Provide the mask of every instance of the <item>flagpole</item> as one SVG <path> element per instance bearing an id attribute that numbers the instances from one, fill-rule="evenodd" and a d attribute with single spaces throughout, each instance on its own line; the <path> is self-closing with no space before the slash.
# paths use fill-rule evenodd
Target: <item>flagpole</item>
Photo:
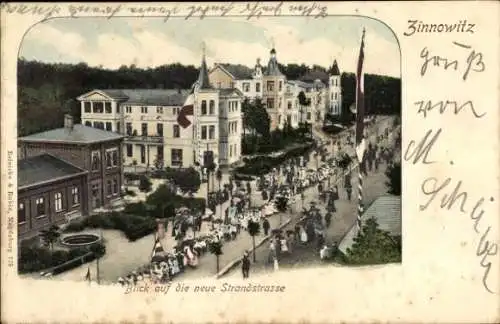
<path id="1" fill-rule="evenodd" d="M 364 45 L 365 29 L 363 28 L 362 40 L 361 45 L 360 52 L 358 60 L 358 81 L 356 87 L 356 117 L 357 123 L 356 132 L 356 145 L 363 145 L 364 136 L 363 132 L 364 126 L 364 105 L 363 98 L 360 92 L 365 90 L 360 88 L 365 86 L 364 85 L 362 65 L 364 60 Z M 361 230 L 361 218 L 364 211 L 363 200 L 363 158 L 364 152 L 357 153 L 358 161 L 358 205 L 357 220 L 356 224 L 358 232 Z"/>

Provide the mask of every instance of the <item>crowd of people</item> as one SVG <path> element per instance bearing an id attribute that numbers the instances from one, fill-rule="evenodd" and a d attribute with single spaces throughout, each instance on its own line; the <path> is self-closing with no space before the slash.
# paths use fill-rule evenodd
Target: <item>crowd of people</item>
<path id="1" fill-rule="evenodd" d="M 349 133 L 332 142 L 320 142 L 313 154 L 293 159 L 257 180 L 257 187 L 267 199 L 261 207 L 251 206 L 249 189 L 245 190 L 244 186 L 226 187 L 215 199 L 218 204 L 230 199 L 230 204 L 221 218 L 211 217 L 212 229 L 197 238 L 186 236 L 188 229 L 192 228 L 194 233 L 200 230 L 204 216 L 200 213 L 193 215 L 188 208 L 179 209 L 171 228 L 172 236 L 176 238 L 178 243 L 170 252 L 157 253 L 153 255 L 151 263 L 117 280 L 121 284 L 136 284 L 140 281 L 165 282 L 171 281 L 174 277 L 189 268 L 196 268 L 199 257 L 206 253 L 210 244 L 214 242 L 224 242 L 236 239 L 241 232 L 248 231 L 250 222 L 260 223 L 265 236 L 271 235 L 269 242 L 269 253 L 268 262 L 272 263 L 275 269 L 279 269 L 279 261 L 281 256 L 292 253 L 299 244 L 305 245 L 315 241 L 321 259 L 328 258 L 335 249 L 335 245 L 326 245 L 325 231 L 331 224 L 332 217 L 337 210 L 334 202 L 341 199 L 337 181 L 340 176 L 344 176 L 343 186 L 348 200 L 352 199 L 352 190 L 350 169 L 345 167 L 342 161 L 346 156 L 353 161 L 355 157 Z M 382 142 L 391 135 L 388 127 L 383 134 L 377 136 L 373 144 L 369 143 L 366 154 L 365 166 L 368 171 L 377 171 L 383 161 L 390 164 L 394 156 L 394 149 Z M 293 230 L 272 229 L 268 217 L 280 211 L 279 202 L 281 197 L 289 207 L 299 198 L 302 202 L 302 213 Z M 319 199 L 326 207 L 326 213 L 322 214 L 316 202 L 312 202 L 307 210 L 305 206 L 305 190 L 314 187 L 318 189 Z M 241 261 L 243 277 L 248 278 L 250 266 L 249 252 L 245 251 Z M 307 167 L 311 158 L 316 159 L 316 168 Z M 396 143 L 401 140 L 400 132 L 396 132 Z M 330 145 L 332 152 L 327 152 Z"/>

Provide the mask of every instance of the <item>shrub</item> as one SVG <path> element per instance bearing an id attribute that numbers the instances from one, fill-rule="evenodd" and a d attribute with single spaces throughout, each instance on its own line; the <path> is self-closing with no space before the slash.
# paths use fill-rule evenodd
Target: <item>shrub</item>
<path id="1" fill-rule="evenodd" d="M 132 197 L 135 197 L 136 195 L 135 191 L 134 191 L 127 189 L 125 191 L 125 195 L 128 195 Z"/>
<path id="2" fill-rule="evenodd" d="M 50 269 L 53 274 L 58 274 L 76 267 L 84 263 L 89 262 L 95 259 L 97 255 L 86 248 L 77 248 L 69 251 L 59 250 L 52 252 L 47 248 L 43 247 L 29 246 L 22 246 L 20 248 L 18 260 L 18 269 L 19 273 L 27 273 L 40 271 Z M 105 253 L 105 249 L 101 242 L 95 244 L 102 246 L 102 254 L 98 255 L 100 257 Z"/>
<path id="3" fill-rule="evenodd" d="M 152 187 L 152 184 L 148 177 L 144 175 L 141 175 L 140 177 L 139 190 L 142 192 L 150 192 Z"/>

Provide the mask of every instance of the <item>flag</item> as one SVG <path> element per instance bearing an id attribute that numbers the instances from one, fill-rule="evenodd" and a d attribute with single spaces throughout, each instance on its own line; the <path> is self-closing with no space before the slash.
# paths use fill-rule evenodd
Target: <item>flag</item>
<path id="1" fill-rule="evenodd" d="M 187 117 L 189 116 L 193 116 L 194 112 L 194 87 L 193 87 L 185 102 L 179 112 L 177 120 L 178 124 L 184 129 L 188 127 L 192 124 L 192 121 Z"/>
<path id="2" fill-rule="evenodd" d="M 154 245 L 151 258 L 153 259 L 156 256 L 162 256 L 164 253 L 165 252 L 161 244 L 160 239 L 157 235 L 156 237 L 155 243 Z"/>
<path id="3" fill-rule="evenodd" d="M 89 266 L 87 272 L 85 276 L 85 280 L 90 282 L 91 280 L 90 268 Z"/>
<path id="4" fill-rule="evenodd" d="M 363 32 L 358 61 L 356 79 L 356 135 L 355 133 L 356 141 L 356 152 L 358 159 L 360 163 L 363 161 L 363 157 L 366 150 L 366 143 L 364 137 L 364 115 L 365 111 L 364 102 L 364 76 L 363 72 L 364 52 L 364 41 L 365 31 L 363 28 Z"/>

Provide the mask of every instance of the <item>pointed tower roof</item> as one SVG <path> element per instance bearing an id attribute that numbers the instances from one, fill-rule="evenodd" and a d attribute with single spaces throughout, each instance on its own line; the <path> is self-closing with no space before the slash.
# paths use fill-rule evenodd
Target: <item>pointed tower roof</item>
<path id="1" fill-rule="evenodd" d="M 210 84 L 208 74 L 208 70 L 205 58 L 205 46 L 203 43 L 203 52 L 202 61 L 200 69 L 198 78 L 197 83 L 199 89 L 212 89 L 212 88 Z"/>
<path id="2" fill-rule="evenodd" d="M 329 71 L 328 72 L 332 75 L 340 75 L 340 73 L 337 62 L 338 61 L 334 60 L 333 64 Z"/>
<path id="3" fill-rule="evenodd" d="M 268 76 L 283 76 L 282 72 L 280 71 L 278 63 L 276 57 L 276 51 L 273 46 L 273 48 L 270 52 L 271 56 L 269 60 L 265 74 Z"/>

